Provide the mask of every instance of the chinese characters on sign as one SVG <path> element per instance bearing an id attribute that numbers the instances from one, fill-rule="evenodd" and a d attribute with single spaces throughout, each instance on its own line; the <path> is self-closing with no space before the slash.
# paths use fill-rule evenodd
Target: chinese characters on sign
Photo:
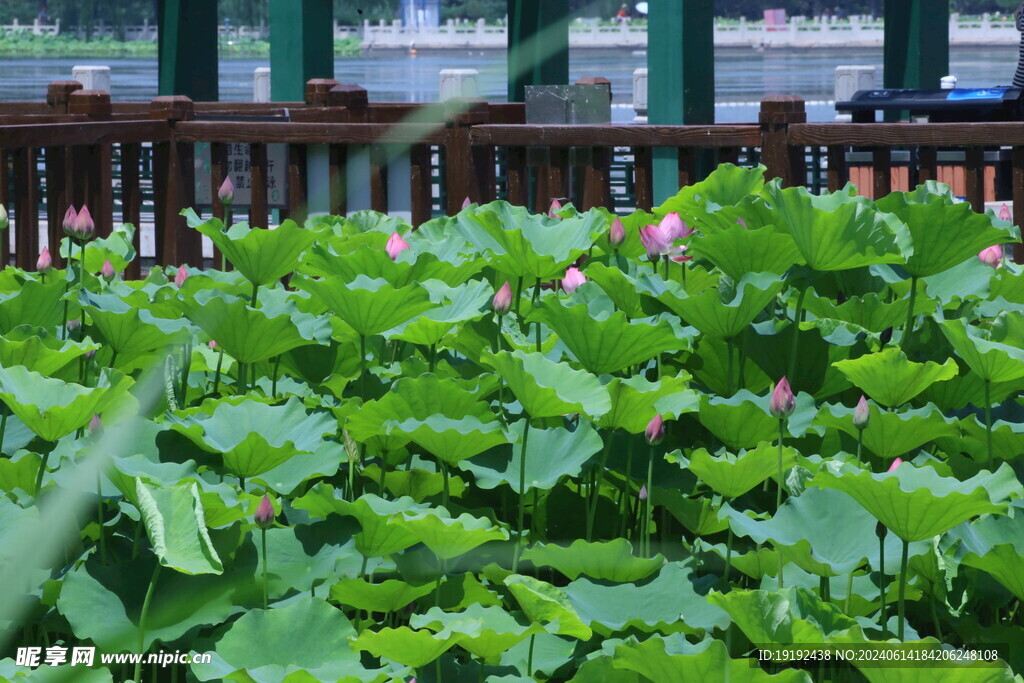
<path id="1" fill-rule="evenodd" d="M 267 144 L 267 203 L 269 208 L 288 209 L 287 183 L 288 151 L 286 144 Z M 248 208 L 251 200 L 251 181 L 249 144 L 232 143 L 227 145 L 227 159 L 228 169 L 235 191 L 233 206 L 237 208 Z M 196 204 L 201 207 L 211 207 L 214 194 L 211 190 L 210 177 L 211 160 L 209 143 L 196 143 L 195 148 L 195 166 Z"/>

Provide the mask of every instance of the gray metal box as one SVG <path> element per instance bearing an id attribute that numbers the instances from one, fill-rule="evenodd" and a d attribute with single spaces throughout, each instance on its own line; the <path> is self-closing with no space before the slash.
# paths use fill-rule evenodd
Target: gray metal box
<path id="1" fill-rule="evenodd" d="M 611 94 L 607 85 L 543 85 L 541 86 L 526 86 L 525 94 L 526 124 L 603 124 L 611 122 Z"/>

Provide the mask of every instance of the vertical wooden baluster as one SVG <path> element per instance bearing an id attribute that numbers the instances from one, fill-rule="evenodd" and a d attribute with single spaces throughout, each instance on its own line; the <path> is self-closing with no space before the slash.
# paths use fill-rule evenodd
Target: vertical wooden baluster
<path id="1" fill-rule="evenodd" d="M 348 150 L 346 145 L 335 144 L 329 146 L 329 176 L 330 210 L 332 214 L 340 216 L 347 216 L 347 187 L 348 177 L 347 162 Z"/>
<path id="2" fill-rule="evenodd" d="M 678 162 L 677 166 L 678 172 L 678 182 L 680 188 L 694 184 L 697 181 L 696 176 L 695 153 L 689 148 L 682 147 L 677 149 L 678 155 Z"/>
<path id="3" fill-rule="evenodd" d="M 507 197 L 508 202 L 517 206 L 526 206 L 528 201 L 528 175 L 526 159 L 526 150 L 522 147 L 508 147 L 506 151 L 506 163 Z"/>
<path id="4" fill-rule="evenodd" d="M 0 147 L 0 204 L 9 212 L 14 208 L 11 203 L 9 191 L 10 183 L 8 168 L 8 150 Z M 13 232 L 9 227 L 8 230 L 0 232 L 0 269 L 10 265 L 10 256 L 11 252 L 10 243 L 10 239 Z"/>
<path id="5" fill-rule="evenodd" d="M 211 208 L 212 216 L 224 221 L 227 213 L 223 204 L 219 199 L 218 195 L 220 188 L 224 181 L 230 174 L 228 159 L 229 153 L 229 144 L 215 142 L 210 144 Z M 219 270 L 223 261 L 225 269 L 231 270 L 231 264 L 223 260 L 221 251 L 214 244 L 212 254 L 212 267 Z M 225 229 L 229 228 L 229 225 L 225 225 Z M 235 220 L 233 215 L 231 223 Z"/>
<path id="6" fill-rule="evenodd" d="M 553 147 L 549 149 L 550 157 L 550 164 L 547 169 L 547 195 L 544 199 L 542 209 L 537 210 L 547 213 L 552 199 L 568 198 L 575 201 L 575 197 L 570 197 L 568 184 L 569 178 L 569 149 L 564 147 Z M 538 203 L 542 199 L 538 197 Z"/>
<path id="7" fill-rule="evenodd" d="M 584 190 L 582 207 L 585 211 L 595 207 L 605 207 L 611 210 L 610 175 L 612 149 L 604 147 L 593 147 L 586 150 L 590 157 L 589 162 L 584 168 Z"/>
<path id="8" fill-rule="evenodd" d="M 1024 225 L 1024 146 L 1014 146 L 1011 155 L 1012 173 L 1013 219 L 1014 224 L 1018 226 Z M 1013 258 L 1016 263 L 1024 263 L 1024 245 L 1016 242 L 1013 246 Z"/>
<path id="9" fill-rule="evenodd" d="M 918 149 L 917 155 L 918 161 L 916 184 L 923 184 L 930 180 L 938 180 L 937 169 L 937 149 L 933 146 L 923 146 Z"/>
<path id="10" fill-rule="evenodd" d="M 983 213 L 985 204 L 984 151 L 981 146 L 971 146 L 966 148 L 965 153 L 966 198 L 975 212 Z"/>
<path id="11" fill-rule="evenodd" d="M 140 145 L 136 143 L 125 143 L 120 145 L 122 223 L 134 225 L 133 245 L 136 252 L 136 258 L 131 261 L 126 268 L 125 277 L 129 279 L 137 279 L 141 277 L 141 207 L 140 172 Z"/>
<path id="12" fill-rule="evenodd" d="M 637 208 L 644 211 L 650 211 L 653 203 L 652 155 L 650 147 L 634 147 L 634 182 Z"/>
<path id="13" fill-rule="evenodd" d="M 38 176 L 36 168 L 36 150 L 32 148 L 19 148 L 14 151 L 14 162 L 15 248 L 15 265 L 26 270 L 34 270 L 39 252 L 38 197 Z"/>
<path id="14" fill-rule="evenodd" d="M 431 219 L 432 209 L 431 152 L 430 145 L 420 144 L 411 145 L 410 154 L 411 218 L 413 227 L 416 228 Z"/>
<path id="15" fill-rule="evenodd" d="M 370 150 L 370 202 L 372 210 L 382 213 L 386 213 L 388 208 L 388 183 L 387 150 L 381 145 L 371 145 Z"/>
<path id="16" fill-rule="evenodd" d="M 251 197 L 249 216 L 250 227 L 268 228 L 268 218 L 267 189 L 267 153 L 266 144 L 260 143 L 250 144 L 250 163 Z"/>
<path id="17" fill-rule="evenodd" d="M 289 207 L 286 216 L 297 223 L 300 227 L 304 225 L 308 215 L 308 199 L 306 170 L 307 146 L 300 144 L 289 144 L 288 149 L 288 171 L 287 175 L 288 189 L 288 201 Z"/>
<path id="18" fill-rule="evenodd" d="M 182 96 L 162 96 L 152 100 L 150 108 L 150 118 L 156 120 L 166 120 L 171 134 L 169 142 L 154 143 L 154 195 L 156 206 L 155 226 L 156 266 L 190 264 L 198 265 L 202 263 L 201 242 L 197 231 L 188 227 L 184 217 L 180 215 L 181 210 L 195 205 L 194 171 L 194 150 L 192 144 L 176 142 L 172 134 L 175 122 L 191 120 L 194 116 L 194 105 L 190 98 Z"/>
<path id="19" fill-rule="evenodd" d="M 827 188 L 829 192 L 836 192 L 846 185 L 849 179 L 849 171 L 846 159 L 846 150 L 845 146 L 839 145 L 832 145 L 828 147 L 827 156 L 828 171 L 827 174 Z"/>
<path id="20" fill-rule="evenodd" d="M 872 149 L 873 199 L 879 199 L 891 193 L 891 148 L 887 147 L 876 147 Z"/>

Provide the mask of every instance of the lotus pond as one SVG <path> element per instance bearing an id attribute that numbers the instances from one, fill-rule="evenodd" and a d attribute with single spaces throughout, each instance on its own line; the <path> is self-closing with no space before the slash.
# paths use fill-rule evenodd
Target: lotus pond
<path id="1" fill-rule="evenodd" d="M 190 227 L 213 239 L 227 269 L 157 268 L 142 282 L 117 276 L 133 257 L 130 225 L 90 242 L 64 239 L 68 270 L 0 272 L 0 415 L 0 675 L 8 680 L 159 681 L 568 681 L 579 683 L 706 681 L 1014 681 L 1024 669 L 1024 409 L 1024 275 L 1001 254 L 1020 234 L 1005 217 L 975 214 L 938 183 L 871 201 L 848 189 L 819 196 L 764 180 L 763 170 L 724 166 L 653 211 L 624 217 L 557 206 L 543 216 L 498 201 L 412 228 L 400 219 L 368 212 L 258 230 L 187 214 Z M 101 663 L 100 655 L 148 652 L 209 654 L 192 664 Z M 763 652 L 797 643 L 819 654 L 798 662 L 765 664 Z M 53 650 L 95 647 L 94 665 L 46 664 Z M 862 657 L 844 665 L 820 653 L 842 651 L 897 653 L 886 666 Z M 998 661 L 947 661 L 963 648 L 1000 654 Z M 26 666 L 26 648 L 41 649 L 39 667 Z"/>

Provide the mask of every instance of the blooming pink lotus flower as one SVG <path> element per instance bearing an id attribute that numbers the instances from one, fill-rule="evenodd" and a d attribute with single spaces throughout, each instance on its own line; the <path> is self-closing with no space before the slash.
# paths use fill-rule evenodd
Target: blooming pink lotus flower
<path id="1" fill-rule="evenodd" d="M 648 498 L 648 492 L 645 484 L 642 484 L 641 488 L 639 492 L 638 497 L 640 501 L 646 501 Z"/>
<path id="2" fill-rule="evenodd" d="M 866 398 L 862 395 L 857 404 L 854 412 L 853 423 L 856 428 L 861 430 L 867 427 L 870 415 L 869 408 Z"/>
<path id="3" fill-rule="evenodd" d="M 402 251 L 411 249 L 410 245 L 396 232 L 388 239 L 386 246 L 386 251 L 391 259 L 394 261 Z"/>
<path id="4" fill-rule="evenodd" d="M 115 276 L 115 272 L 112 264 L 109 259 L 105 259 L 104 263 L 101 270 L 101 275 L 107 283 L 111 282 Z"/>
<path id="5" fill-rule="evenodd" d="M 568 294 L 570 294 L 581 285 L 587 281 L 587 279 L 578 268 L 574 267 L 568 268 L 564 277 L 561 282 L 563 290 Z"/>
<path id="6" fill-rule="evenodd" d="M 275 515 L 274 508 L 268 496 L 265 493 L 254 515 L 254 521 L 259 528 L 266 530 L 272 526 Z"/>
<path id="7" fill-rule="evenodd" d="M 550 205 L 548 213 L 549 217 L 557 220 L 561 220 L 561 216 L 559 214 L 563 207 L 557 198 L 553 198 Z"/>
<path id="8" fill-rule="evenodd" d="M 617 248 L 625 241 L 625 229 L 621 220 L 617 215 L 611 223 L 609 230 L 609 243 L 613 248 Z"/>
<path id="9" fill-rule="evenodd" d="M 1012 221 L 1012 216 L 1010 210 L 1007 204 L 1003 203 L 1000 208 L 998 216 L 1000 220 Z"/>
<path id="10" fill-rule="evenodd" d="M 52 268 L 52 259 L 48 247 L 44 247 L 40 253 L 36 264 L 38 272 L 45 274 L 49 272 Z"/>
<path id="11" fill-rule="evenodd" d="M 779 381 L 774 388 L 769 403 L 769 410 L 772 416 L 781 420 L 789 417 L 795 409 L 795 398 L 785 375 Z"/>
<path id="12" fill-rule="evenodd" d="M 183 285 L 185 281 L 190 275 L 185 265 L 181 265 L 177 270 L 175 275 L 174 282 L 175 286 L 179 288 Z"/>
<path id="13" fill-rule="evenodd" d="M 640 237 L 648 256 L 651 261 L 656 261 L 663 255 L 668 253 L 671 246 L 671 240 L 667 239 L 661 229 L 656 225 L 648 225 L 640 230 Z"/>
<path id="14" fill-rule="evenodd" d="M 461 207 L 463 211 L 464 210 L 470 207 L 472 204 L 471 198 L 467 196 L 464 200 Z"/>
<path id="15" fill-rule="evenodd" d="M 892 463 L 889 468 L 887 472 L 892 472 L 904 462 L 901 458 L 897 457 Z"/>
<path id="16" fill-rule="evenodd" d="M 509 283 L 507 280 L 500 289 L 496 293 L 493 298 L 493 310 L 499 315 L 505 315 L 511 309 L 512 295 L 512 291 Z"/>
<path id="17" fill-rule="evenodd" d="M 995 245 L 982 250 L 978 255 L 979 259 L 984 263 L 996 269 L 1002 266 L 1003 254 L 1003 250 L 1001 245 Z"/>
<path id="18" fill-rule="evenodd" d="M 223 205 L 227 206 L 233 203 L 235 188 L 229 174 L 227 175 L 218 190 L 218 198 Z"/>
<path id="19" fill-rule="evenodd" d="M 680 217 L 677 212 L 669 212 L 663 217 L 658 226 L 662 233 L 671 245 L 677 239 L 681 239 L 687 237 L 693 233 L 693 232 Z"/>
<path id="20" fill-rule="evenodd" d="M 654 445 L 659 444 L 663 440 L 665 433 L 664 423 L 661 414 L 657 414 L 648 424 L 645 430 L 645 438 L 649 445 Z"/>
<path id="21" fill-rule="evenodd" d="M 73 205 L 68 207 L 68 209 L 62 222 L 62 226 L 65 233 L 70 236 L 74 236 L 75 225 L 77 218 L 77 212 Z"/>
<path id="22" fill-rule="evenodd" d="M 95 231 L 95 224 L 87 206 L 83 205 L 82 209 L 76 215 L 70 235 L 77 238 L 82 241 L 86 241 L 93 238 Z"/>
<path id="23" fill-rule="evenodd" d="M 687 249 L 687 245 L 680 245 L 673 247 L 669 257 L 669 259 L 676 263 L 684 263 L 692 260 L 693 256 L 688 256 L 684 253 Z"/>

